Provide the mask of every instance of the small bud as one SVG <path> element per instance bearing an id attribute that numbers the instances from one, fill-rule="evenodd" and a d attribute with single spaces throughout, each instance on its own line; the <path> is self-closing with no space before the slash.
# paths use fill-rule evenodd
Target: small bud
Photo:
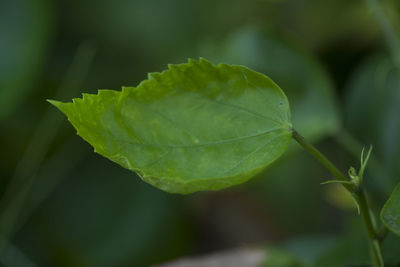
<path id="1" fill-rule="evenodd" d="M 351 180 L 354 185 L 359 186 L 361 182 L 361 180 L 359 176 L 358 176 L 356 171 L 354 167 L 350 167 L 349 171 L 348 169 L 348 174 Z"/>

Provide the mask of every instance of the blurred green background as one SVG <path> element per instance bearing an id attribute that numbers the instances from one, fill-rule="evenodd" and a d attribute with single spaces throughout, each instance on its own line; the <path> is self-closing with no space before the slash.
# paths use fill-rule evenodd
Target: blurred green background
<path id="1" fill-rule="evenodd" d="M 314 143 L 345 171 L 351 165 L 358 167 L 362 145 L 374 144 L 374 149 L 366 180 L 376 209 L 380 208 L 400 178 L 400 67 L 384 39 L 384 34 L 366 1 L 328 0 L 132 0 L 99 1 L 81 0 L 0 0 L 0 167 L 0 263 L 4 266 L 143 266 L 166 262 L 182 256 L 199 255 L 240 246 L 265 244 L 282 247 L 301 257 L 304 263 L 318 262 L 319 266 L 345 266 L 350 263 L 368 263 L 368 254 L 361 225 L 348 196 L 338 187 L 319 184 L 332 177 L 295 143 L 282 159 L 257 177 L 243 185 L 219 192 L 204 192 L 186 196 L 168 194 L 143 183 L 137 176 L 93 152 L 92 148 L 78 136 L 62 114 L 47 103 L 46 98 L 68 101 L 84 92 L 96 93 L 97 89 L 120 89 L 122 85 L 134 86 L 147 77 L 147 73 L 167 69 L 167 64 L 186 62 L 188 58 L 204 57 L 215 63 L 241 64 L 266 74 L 278 83 L 287 94 L 291 105 L 295 128 Z M 400 24 L 400 1 L 382 0 L 381 5 L 396 34 Z M 388 263 L 400 263 L 400 239 L 391 236 L 385 253 Z M 357 236 L 351 242 L 339 236 Z"/>

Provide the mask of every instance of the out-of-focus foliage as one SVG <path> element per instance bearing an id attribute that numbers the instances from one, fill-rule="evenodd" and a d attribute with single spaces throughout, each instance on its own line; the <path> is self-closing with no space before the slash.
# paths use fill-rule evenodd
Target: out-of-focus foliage
<path id="1" fill-rule="evenodd" d="M 333 241 L 327 246 L 323 246 L 324 249 L 321 252 L 314 260 L 314 266 L 328 266 L 326 267 L 335 266 L 361 266 L 370 264 L 368 243 L 366 241 L 365 234 L 360 223 L 356 223 L 349 229 L 351 231 L 344 236 L 335 236 Z M 398 237 L 390 233 L 386 238 L 383 244 L 383 251 L 384 261 L 390 266 L 394 266 L 398 265 L 400 259 L 399 256 L 400 250 Z M 322 242 L 321 245 L 325 245 Z"/>
<path id="2" fill-rule="evenodd" d="M 273 254 L 272 261 L 276 257 L 283 267 L 299 266 L 297 264 L 303 264 L 300 266 L 317 267 L 324 266 L 328 267 L 332 266 L 369 266 L 370 259 L 368 249 L 368 244 L 365 239 L 361 224 L 355 223 L 348 234 L 343 236 L 321 235 L 313 235 L 294 238 L 286 242 L 280 244 L 279 247 L 272 248 Z M 396 266 L 399 260 L 399 252 L 398 241 L 394 235 L 390 234 L 385 241 L 383 248 L 383 253 L 385 256 L 385 262 L 390 266 Z M 265 255 L 268 256 L 268 249 Z M 277 251 L 280 253 L 275 253 Z M 270 266 L 275 266 L 271 264 Z"/>
<path id="3" fill-rule="evenodd" d="M 260 209 L 265 211 L 266 220 L 271 224 L 269 236 L 274 237 L 295 236 L 303 233 L 304 229 L 312 229 L 316 232 L 322 232 L 325 227 L 334 229 L 340 226 L 343 218 L 338 218 L 338 211 L 329 206 L 325 199 L 324 191 L 321 187 L 320 183 L 330 177 L 328 172 L 303 150 L 296 155 L 291 155 L 285 158 L 281 159 L 263 174 L 259 175 L 253 182 L 246 184 L 243 188 L 247 194 L 252 196 L 255 200 Z M 308 194 L 303 194 L 306 187 Z M 296 217 L 295 223 L 293 223 L 294 217 Z"/>
<path id="4" fill-rule="evenodd" d="M 162 71 L 170 63 L 178 63 L 201 56 L 218 63 L 223 62 L 246 65 L 269 76 L 287 91 L 293 114 L 294 125 L 345 171 L 358 163 L 361 147 L 373 144 L 374 148 L 365 178 L 372 202 L 378 197 L 378 204 L 372 208 L 378 211 L 399 180 L 399 78 L 388 53 L 381 53 L 386 47 L 379 26 L 364 1 L 330 0 L 279 0 L 274 1 L 256 0 L 190 0 L 142 0 L 94 1 L 82 0 L 42 1 L 4 0 L 0 2 L 0 146 L 0 192 L 4 192 L 20 161 L 48 105 L 45 99 L 53 99 L 79 45 L 89 41 L 97 50 L 93 64 L 82 86 L 68 89 L 63 102 L 79 96 L 71 92 L 95 93 L 98 88 L 118 89 L 122 86 L 136 86 L 150 71 Z M 354 211 L 342 211 L 329 204 L 320 182 L 330 179 L 330 175 L 305 153 L 291 154 L 273 164 L 270 169 L 244 185 L 216 193 L 199 193 L 185 197 L 166 194 L 140 181 L 136 175 L 91 152 L 91 147 L 77 137 L 73 129 L 59 113 L 62 127 L 34 177 L 32 188 L 22 210 L 15 223 L 15 234 L 11 235 L 9 245 L 0 259 L 4 266 L 124 266 L 146 266 L 167 261 L 183 255 L 200 254 L 250 243 L 287 244 L 283 247 L 305 264 L 313 263 L 342 265 L 349 262 L 362 263 L 368 261 L 368 251 L 341 237 L 349 216 L 355 216 Z M 384 244 L 384 256 L 389 264 L 399 264 L 399 237 L 390 233 Z M 379 0 L 395 30 L 399 28 L 399 0 Z M 340 140 L 344 128 L 360 145 L 355 157 L 334 140 Z M 328 237 L 300 242 L 296 235 L 319 236 L 326 232 Z M 384 194 L 374 186 L 374 181 L 384 185 Z M 366 237 L 362 232 L 357 240 L 366 245 Z M 355 232 L 361 225 L 356 224 L 345 231 Z"/>
<path id="5" fill-rule="evenodd" d="M 36 255 L 40 255 L 40 262 L 46 265 L 52 265 L 52 262 L 59 262 L 71 266 L 126 266 L 133 262 L 139 266 L 146 266 L 150 261 L 155 262 L 162 261 L 165 257 L 178 256 L 184 251 L 188 251 L 187 243 L 191 238 L 182 204 L 182 197 L 163 193 L 142 182 L 130 172 L 108 161 L 99 164 L 100 156 L 96 156 L 70 173 L 69 181 L 61 185 L 33 218 L 29 226 L 22 230 L 17 242 L 23 250 L 32 250 Z M 81 144 L 90 149 L 82 140 Z"/>
<path id="6" fill-rule="evenodd" d="M 324 189 L 325 195 L 327 201 L 334 206 L 344 210 L 357 210 L 355 203 L 350 194 L 342 185 L 333 183 L 333 184 L 326 185 Z"/>
<path id="7" fill-rule="evenodd" d="M 49 1 L 45 0 L 41 0 L 33 2 L 28 0 L 20 0 L 16 1 L 3 1 L 0 5 L 0 74 L 0 120 L 16 109 L 26 95 L 28 90 L 34 89 L 33 82 L 35 82 L 42 66 L 49 46 L 49 35 L 52 28 L 52 17 L 50 11 Z"/>
<path id="8" fill-rule="evenodd" d="M 266 250 L 266 259 L 263 263 L 263 266 L 268 267 L 273 267 L 271 266 L 280 267 L 300 267 L 304 266 L 295 256 L 288 252 L 283 250 L 278 249 L 271 247 L 267 247 Z"/>
<path id="9" fill-rule="evenodd" d="M 316 266 L 324 266 L 328 267 L 341 266 L 348 266 L 367 265 L 370 263 L 370 259 L 368 249 L 368 244 L 364 236 L 359 233 L 361 231 L 355 231 L 347 235 L 346 237 L 340 238 L 318 256 L 314 264 Z M 357 225 L 360 227 L 362 225 Z"/>
<path id="10" fill-rule="evenodd" d="M 370 57 L 360 66 L 349 84 L 346 96 L 344 118 L 346 128 L 350 130 L 363 144 L 374 144 L 374 156 L 378 158 L 384 170 L 389 176 L 389 180 L 385 177 L 375 179 L 385 179 L 387 193 L 390 193 L 398 181 L 400 172 L 400 166 L 398 163 L 400 160 L 400 122 L 399 118 L 400 96 L 400 73 L 388 56 L 381 54 L 377 54 Z"/>

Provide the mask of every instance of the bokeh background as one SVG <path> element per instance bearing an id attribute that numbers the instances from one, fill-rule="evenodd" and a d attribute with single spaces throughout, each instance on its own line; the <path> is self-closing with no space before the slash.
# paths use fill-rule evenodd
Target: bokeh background
<path id="1" fill-rule="evenodd" d="M 366 180 L 376 210 L 380 208 L 399 179 L 400 169 L 400 65 L 398 44 L 376 18 L 383 11 L 395 37 L 399 35 L 400 17 L 400 1 L 380 0 L 378 10 L 373 1 L 324 0 L 132 0 L 98 1 L 82 0 L 0 0 L 0 7 L 0 253 L 0 263 L 5 266 L 143 266 L 166 262 L 183 256 L 198 255 L 243 246 L 272 246 L 286 249 L 306 263 L 318 262 L 319 266 L 342 266 L 346 263 L 368 263 L 368 252 L 359 218 L 348 196 L 337 186 L 319 184 L 332 177 L 312 158 L 293 143 L 287 153 L 270 168 L 245 184 L 219 192 L 203 192 L 185 196 L 169 194 L 158 190 L 145 183 L 135 174 L 94 153 L 92 148 L 79 137 L 63 115 L 47 103 L 46 99 L 70 100 L 84 92 L 95 93 L 99 89 L 119 89 L 124 85 L 134 86 L 147 77 L 147 73 L 167 69 L 167 64 L 186 62 L 188 58 L 204 57 L 215 63 L 223 62 L 248 66 L 269 76 L 279 84 L 289 97 L 295 126 L 304 136 L 314 143 L 345 171 L 350 165 L 358 167 L 361 147 L 373 144 L 374 149 Z M 400 239 L 390 235 L 385 254 L 388 262 L 400 262 Z"/>

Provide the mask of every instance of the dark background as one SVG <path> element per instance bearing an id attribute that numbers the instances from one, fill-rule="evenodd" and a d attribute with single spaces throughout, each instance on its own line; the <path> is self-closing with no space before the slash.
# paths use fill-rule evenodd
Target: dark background
<path id="1" fill-rule="evenodd" d="M 195 255 L 247 245 L 269 244 L 283 246 L 308 259 L 315 257 L 316 251 L 326 248 L 325 258 L 341 249 L 339 237 L 358 233 L 361 226 L 351 201 L 339 187 L 319 184 L 332 177 L 294 143 L 285 156 L 260 175 L 243 185 L 219 192 L 203 192 L 185 196 L 167 194 L 144 183 L 133 173 L 94 153 L 92 148 L 78 136 L 62 114 L 47 103 L 46 98 L 68 101 L 84 92 L 95 93 L 99 89 L 120 89 L 122 85 L 134 86 L 147 77 L 147 73 L 167 69 L 167 64 L 186 62 L 188 58 L 204 57 L 215 63 L 243 64 L 264 73 L 277 82 L 288 95 L 292 108 L 295 126 L 345 171 L 351 165 L 359 168 L 359 156 L 362 146 L 374 144 L 372 161 L 368 167 L 366 181 L 376 208 L 380 208 L 399 179 L 400 167 L 400 80 L 393 52 L 385 41 L 383 31 L 366 1 L 330 0 L 167 0 L 117 0 L 113 1 L 65 0 L 0 0 L 0 203 L 1 263 L 5 266 L 145 266 L 171 260 L 182 256 Z M 380 1 L 388 20 L 396 32 L 400 25 L 399 1 Z M 398 260 L 399 251 L 384 254 L 393 262 Z"/>

